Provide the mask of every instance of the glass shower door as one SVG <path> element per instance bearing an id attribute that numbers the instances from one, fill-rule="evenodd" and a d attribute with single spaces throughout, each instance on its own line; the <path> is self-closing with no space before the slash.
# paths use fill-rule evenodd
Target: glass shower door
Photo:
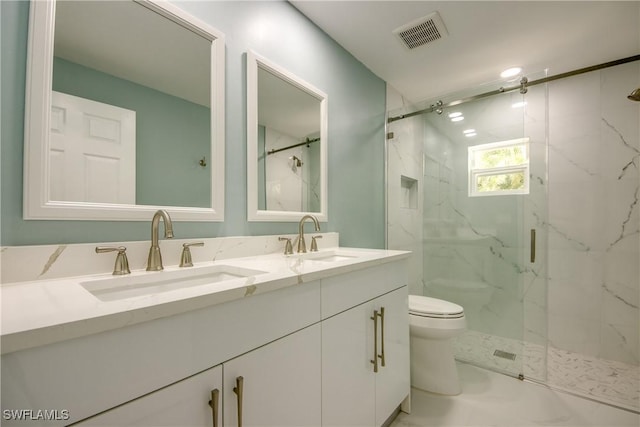
<path id="1" fill-rule="evenodd" d="M 457 359 L 511 375 L 544 379 L 546 352 L 546 302 L 545 236 L 546 212 L 546 129 L 545 121 L 546 90 L 542 86 L 525 94 L 510 92 L 447 108 L 442 114 L 431 113 L 424 116 L 423 237 L 423 294 L 463 305 L 467 320 L 467 331 L 455 341 Z"/>

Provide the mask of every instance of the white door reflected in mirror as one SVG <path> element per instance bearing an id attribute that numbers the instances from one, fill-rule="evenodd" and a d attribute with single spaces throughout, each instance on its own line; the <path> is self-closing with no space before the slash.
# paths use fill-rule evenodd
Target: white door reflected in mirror
<path id="1" fill-rule="evenodd" d="M 50 147 L 50 200 L 104 203 L 135 204 L 136 176 L 136 112 L 130 110 L 53 91 L 52 96 Z"/>

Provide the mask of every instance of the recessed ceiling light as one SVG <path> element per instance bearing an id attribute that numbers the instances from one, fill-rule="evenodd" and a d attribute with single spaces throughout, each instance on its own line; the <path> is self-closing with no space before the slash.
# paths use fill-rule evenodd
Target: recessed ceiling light
<path id="1" fill-rule="evenodd" d="M 476 131 L 475 129 L 467 129 L 463 131 L 464 134 L 473 133 L 477 132 Z"/>
<path id="2" fill-rule="evenodd" d="M 460 112 L 451 112 L 453 113 L 449 113 L 448 116 L 449 118 L 453 118 L 462 116 L 462 113 Z"/>
<path id="3" fill-rule="evenodd" d="M 516 108 L 520 108 L 524 107 L 527 103 L 526 101 L 520 101 L 520 102 L 513 103 L 511 107 L 515 109 Z"/>
<path id="4" fill-rule="evenodd" d="M 522 68 L 518 67 L 515 67 L 504 70 L 500 75 L 501 78 L 508 78 L 516 76 L 522 72 Z"/>
<path id="5" fill-rule="evenodd" d="M 465 136 L 468 137 L 473 137 L 477 135 L 477 133 L 475 132 L 468 132 L 470 133 L 465 133 Z"/>
<path id="6" fill-rule="evenodd" d="M 453 122 L 456 122 L 464 120 L 464 117 L 462 116 L 459 116 L 451 118 L 452 123 Z"/>

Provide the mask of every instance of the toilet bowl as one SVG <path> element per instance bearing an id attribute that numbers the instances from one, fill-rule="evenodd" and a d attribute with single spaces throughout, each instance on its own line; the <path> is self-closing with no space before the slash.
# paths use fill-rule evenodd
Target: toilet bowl
<path id="1" fill-rule="evenodd" d="M 466 320 L 463 307 L 447 301 L 423 296 L 409 295 L 410 348 L 411 374 L 411 386 L 422 390 L 445 395 L 456 395 L 461 393 L 461 388 L 454 356 L 452 344 L 452 338 L 461 334 L 466 329 Z"/>

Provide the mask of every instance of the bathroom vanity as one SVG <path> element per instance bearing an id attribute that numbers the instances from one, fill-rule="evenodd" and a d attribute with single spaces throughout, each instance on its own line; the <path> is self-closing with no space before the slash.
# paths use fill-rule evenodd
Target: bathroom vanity
<path id="1" fill-rule="evenodd" d="M 3 283 L 2 354 L 2 397 L 3 425 L 135 425 L 302 426 L 341 425 L 380 426 L 389 418 L 409 394 L 409 340 L 407 299 L 406 252 L 335 247 L 305 254 L 286 255 L 274 253 L 228 258 L 218 255 L 215 261 L 195 261 L 190 274 L 170 265 L 162 272 L 146 272 L 134 269 L 130 277 L 112 277 L 109 273 Z M 184 280 L 208 275 L 217 266 L 255 274 L 230 276 L 212 283 L 185 281 L 186 287 L 164 290 L 147 285 L 148 278 Z M 143 282 L 149 293 L 139 291 L 134 295 L 112 291 L 120 278 L 133 289 Z M 28 418 L 47 417 L 25 421 L 10 420 L 8 411 L 31 410 L 22 414 Z M 267 251 L 278 245 L 277 236 L 258 237 L 270 243 L 262 245 Z M 214 239 L 206 239 L 205 248 L 215 246 Z M 199 260 L 211 254 L 199 253 Z"/>

